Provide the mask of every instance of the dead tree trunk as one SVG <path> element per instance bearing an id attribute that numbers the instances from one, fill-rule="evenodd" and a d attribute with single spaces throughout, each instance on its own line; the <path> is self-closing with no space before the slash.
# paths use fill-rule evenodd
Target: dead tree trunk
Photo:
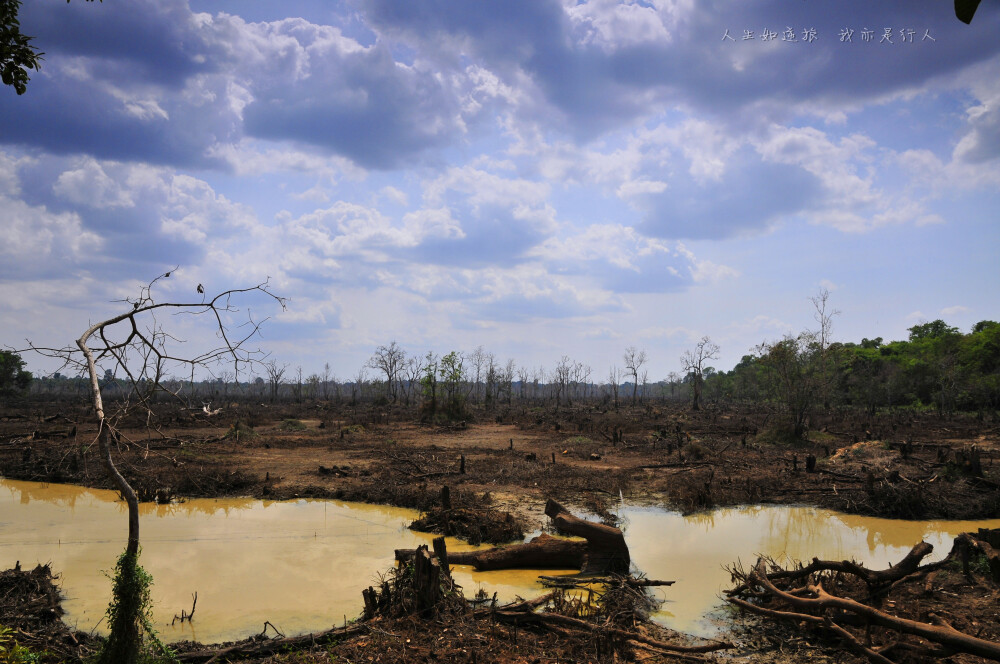
<path id="1" fill-rule="evenodd" d="M 437 604 L 441 596 L 441 568 L 438 559 L 429 552 L 427 545 L 423 545 L 416 550 L 414 562 L 413 588 L 415 596 L 417 612 L 422 615 L 427 615 Z"/>
<path id="2" fill-rule="evenodd" d="M 629 573 L 630 554 L 622 532 L 617 528 L 583 520 L 574 516 L 556 501 L 548 500 L 545 511 L 559 531 L 581 537 L 587 541 L 563 539 L 544 534 L 527 543 L 469 552 L 449 552 L 447 558 L 449 564 L 472 565 L 479 571 L 520 568 L 531 569 L 579 569 L 588 574 Z M 412 559 L 414 550 L 397 550 L 395 558 L 399 561 Z"/>
<path id="3" fill-rule="evenodd" d="M 584 520 L 573 515 L 556 501 L 549 499 L 546 504 L 545 514 L 550 517 L 556 528 L 565 533 L 585 538 L 587 542 L 587 556 L 583 569 L 585 573 L 610 573 L 627 574 L 630 566 L 630 554 L 621 529 Z"/>
<path id="4" fill-rule="evenodd" d="M 529 569 L 580 569 L 585 562 L 587 545 L 584 541 L 563 539 L 543 534 L 526 543 L 467 552 L 448 552 L 447 561 L 449 565 L 472 565 L 478 571 L 524 568 Z M 416 552 L 410 549 L 400 549 L 395 552 L 397 562 L 410 560 Z"/>
<path id="5" fill-rule="evenodd" d="M 98 373 L 94 354 L 87 344 L 89 339 L 102 325 L 98 324 L 91 327 L 76 342 L 86 359 L 93 405 L 99 424 L 98 444 L 104 467 L 127 505 L 128 513 L 128 536 L 126 553 L 132 556 L 138 555 L 139 539 L 139 517 L 138 498 L 132 487 L 120 473 L 112 460 L 110 448 L 110 425 L 106 418 L 98 378 Z"/>

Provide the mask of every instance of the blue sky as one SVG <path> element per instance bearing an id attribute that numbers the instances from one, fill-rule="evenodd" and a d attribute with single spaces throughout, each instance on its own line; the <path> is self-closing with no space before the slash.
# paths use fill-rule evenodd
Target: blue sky
<path id="1" fill-rule="evenodd" d="M 680 370 L 679 356 L 705 334 L 721 345 L 718 367 L 728 369 L 761 341 L 816 327 L 809 298 L 825 287 L 835 308 L 834 339 L 905 338 L 908 326 L 940 317 L 965 330 L 978 320 L 1000 318 L 997 282 L 1000 242 L 1000 8 L 985 2 L 971 25 L 961 24 L 943 0 L 650 0 L 646 2 L 531 0 L 479 3 L 458 0 L 294 0 L 142 0 L 96 3 L 25 0 L 20 23 L 46 57 L 24 96 L 0 89 L 0 219 L 6 240 L 0 248 L 0 343 L 64 345 L 161 271 L 180 267 L 157 295 L 186 300 L 200 282 L 211 292 L 269 280 L 290 306 L 266 323 L 261 344 L 278 360 L 311 374 L 328 362 L 339 377 L 353 376 L 377 346 L 396 340 L 412 354 L 484 348 L 503 362 L 551 370 L 564 354 L 604 377 L 629 345 L 647 350 L 650 381 Z M 195 335 L 189 347 L 211 342 Z"/>

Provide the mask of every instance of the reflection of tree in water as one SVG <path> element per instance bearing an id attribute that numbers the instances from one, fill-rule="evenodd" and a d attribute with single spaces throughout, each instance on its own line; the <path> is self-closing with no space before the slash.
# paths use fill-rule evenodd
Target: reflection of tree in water
<path id="1" fill-rule="evenodd" d="M 262 506 L 261 501 L 256 498 L 238 498 L 212 499 L 207 498 L 197 499 L 186 499 L 165 504 L 159 504 L 152 502 L 140 503 L 140 514 L 160 517 L 202 514 L 210 517 L 218 515 L 228 517 L 234 512 L 240 512 L 253 509 L 255 507 Z"/>
<path id="2" fill-rule="evenodd" d="M 840 523 L 843 528 L 859 533 L 864 532 L 869 552 L 874 554 L 886 548 L 909 549 L 932 534 L 936 534 L 944 524 L 934 521 L 916 521 L 894 520 L 829 512 L 827 516 L 830 520 Z"/>
<path id="3" fill-rule="evenodd" d="M 824 516 L 821 510 L 802 507 L 771 507 L 764 510 L 757 516 L 761 526 L 761 541 L 764 551 L 778 557 L 792 558 L 819 555 L 831 551 L 841 552 L 845 550 L 843 530 L 832 525 Z"/>
<path id="4" fill-rule="evenodd" d="M 0 479 L 0 485 L 8 490 L 13 498 L 22 505 L 27 505 L 34 501 L 50 503 L 75 509 L 78 500 L 92 498 L 102 502 L 113 502 L 118 499 L 114 492 L 101 490 L 96 490 L 74 485 L 8 480 Z"/>

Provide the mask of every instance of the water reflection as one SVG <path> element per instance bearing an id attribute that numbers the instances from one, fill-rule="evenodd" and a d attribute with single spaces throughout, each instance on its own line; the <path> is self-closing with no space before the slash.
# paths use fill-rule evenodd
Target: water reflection
<path id="1" fill-rule="evenodd" d="M 377 582 L 377 575 L 392 565 L 393 550 L 429 543 L 433 536 L 411 532 L 405 527 L 417 514 L 411 510 L 319 500 L 273 501 L 228 498 L 192 500 L 172 505 L 141 505 L 143 564 L 153 576 L 154 620 L 167 640 L 194 639 L 211 642 L 241 638 L 260 631 L 266 619 L 288 634 L 322 630 L 356 616 L 361 608 L 361 589 Z M 808 508 L 767 506 L 733 508 L 686 516 L 662 510 L 622 506 L 626 536 L 636 567 L 652 578 L 676 580 L 675 586 L 659 590 L 667 601 L 657 619 L 679 630 L 710 634 L 701 617 L 718 602 L 717 594 L 730 580 L 723 566 L 739 559 L 751 564 L 759 552 L 779 558 L 853 558 L 869 566 L 882 568 L 899 560 L 921 538 L 935 545 L 935 556 L 944 557 L 955 534 L 978 527 L 1000 527 L 1000 522 L 906 522 L 857 517 Z M 104 576 L 124 547 L 127 531 L 124 507 L 115 493 L 73 486 L 0 480 L 0 567 L 11 567 L 18 559 L 25 567 L 48 562 L 61 577 L 68 623 L 88 631 L 102 619 L 110 592 L 110 581 Z M 541 593 L 535 570 L 476 572 L 460 567 L 454 573 L 469 597 L 480 587 L 504 600 Z M 191 607 L 191 592 L 199 595 L 195 623 L 170 627 L 170 618 Z M 474 547 L 449 539 L 450 550 L 467 550 Z"/>
<path id="2" fill-rule="evenodd" d="M 241 498 L 193 500 L 173 505 L 141 504 L 142 563 L 153 576 L 154 620 L 167 640 L 198 638 L 209 642 L 241 638 L 259 631 L 266 619 L 289 634 L 322 630 L 357 616 L 361 606 L 361 589 L 377 580 L 377 575 L 392 565 L 394 548 L 411 548 L 430 541 L 431 535 L 413 533 L 405 527 L 417 514 L 411 510 L 328 501 L 263 501 Z M 110 582 L 101 571 L 110 569 L 125 543 L 127 530 L 124 508 L 115 493 L 70 486 L 0 480 L 0 565 L 11 568 L 19 559 L 24 567 L 47 562 L 61 575 L 68 623 L 88 631 L 103 618 L 110 592 Z M 455 579 L 473 594 L 481 583 L 489 593 L 498 591 L 501 599 L 535 595 L 542 589 L 531 571 L 476 573 L 459 568 Z M 199 592 L 195 624 L 169 627 L 174 614 L 191 607 L 191 592 Z M 456 551 L 472 547 L 449 539 L 449 547 Z"/>
<path id="3" fill-rule="evenodd" d="M 662 591 L 667 602 L 656 618 L 675 629 L 709 636 L 714 630 L 702 617 L 719 602 L 718 593 L 729 585 L 730 576 L 723 567 L 739 560 L 746 564 L 753 564 L 758 554 L 770 555 L 780 561 L 822 559 L 853 559 L 871 568 L 884 568 L 899 561 L 918 542 L 925 539 L 935 547 L 928 561 L 942 558 L 949 552 L 954 535 L 981 527 L 999 527 L 1000 521 L 900 521 L 842 514 L 816 508 L 779 506 L 752 506 L 722 509 L 687 516 L 652 508 L 625 507 L 622 514 L 627 522 L 626 536 L 635 565 L 651 578 L 677 580 L 677 584 Z"/>

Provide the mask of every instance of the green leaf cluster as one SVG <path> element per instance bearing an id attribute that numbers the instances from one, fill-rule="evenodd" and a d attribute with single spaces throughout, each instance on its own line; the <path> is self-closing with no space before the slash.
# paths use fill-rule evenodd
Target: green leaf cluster
<path id="1" fill-rule="evenodd" d="M 935 408 L 942 412 L 1000 409 L 1000 323 L 988 320 L 976 323 L 967 334 L 939 319 L 910 327 L 908 340 L 885 342 L 882 338 L 864 339 L 859 343 L 835 343 L 823 348 L 809 332 L 760 345 L 754 354 L 746 355 L 732 371 L 715 373 L 706 377 L 705 393 L 709 399 L 758 403 L 770 401 L 781 405 L 798 434 L 802 433 L 811 408 L 821 404 L 861 407 L 871 413 L 886 407 Z"/>
<path id="2" fill-rule="evenodd" d="M 9 351 L 0 350 L 0 397 L 10 396 L 26 390 L 32 382 L 32 374 L 24 369 L 25 364 L 19 354 Z"/>
<path id="3" fill-rule="evenodd" d="M 28 69 L 38 70 L 43 53 L 36 51 L 31 44 L 32 37 L 23 34 L 20 30 L 20 24 L 17 17 L 21 4 L 21 0 L 0 0 L 0 80 L 6 85 L 14 87 L 18 95 L 24 94 L 29 77 Z"/>
<path id="4" fill-rule="evenodd" d="M 110 633 L 92 664 L 151 664 L 155 662 L 172 662 L 176 659 L 168 647 L 161 642 L 152 626 L 152 605 L 150 595 L 152 578 L 138 562 L 139 554 L 126 550 L 118 559 L 113 577 L 112 599 L 105 615 Z"/>
<path id="5" fill-rule="evenodd" d="M 36 653 L 18 643 L 13 637 L 14 631 L 4 625 L 0 625 L 0 664 L 37 664 L 41 662 L 44 653 Z"/>

